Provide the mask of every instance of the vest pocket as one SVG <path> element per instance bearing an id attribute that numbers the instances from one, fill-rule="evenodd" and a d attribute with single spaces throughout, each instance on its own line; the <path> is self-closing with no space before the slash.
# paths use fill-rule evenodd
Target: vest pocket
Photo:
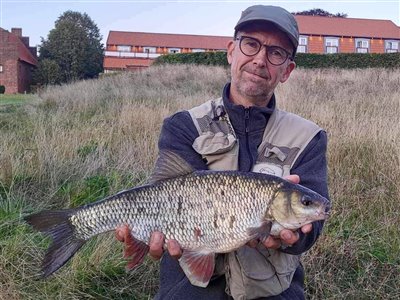
<path id="1" fill-rule="evenodd" d="M 238 151 L 239 147 L 236 138 L 231 134 L 225 134 L 222 132 L 213 133 L 211 132 L 206 132 L 195 139 L 195 140 L 192 146 L 195 151 L 203 156 L 207 160 L 207 164 L 209 169 L 220 170 L 236 170 L 238 165 Z"/>
<path id="2" fill-rule="evenodd" d="M 230 294 L 236 299 L 253 299 L 277 295 L 281 294 L 285 290 L 289 287 L 295 271 L 299 263 L 299 257 L 283 253 L 283 252 L 267 249 L 261 245 L 256 248 L 245 246 L 229 254 L 228 260 L 229 268 L 227 275 L 227 284 Z"/>

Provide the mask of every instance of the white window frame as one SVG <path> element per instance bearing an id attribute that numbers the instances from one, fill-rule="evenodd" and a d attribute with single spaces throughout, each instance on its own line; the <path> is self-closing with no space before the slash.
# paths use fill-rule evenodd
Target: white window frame
<path id="1" fill-rule="evenodd" d="M 156 47 L 144 46 L 143 49 L 143 53 L 150 53 L 148 54 L 152 53 L 156 53 L 157 51 L 156 52 L 157 48 Z"/>
<path id="2" fill-rule="evenodd" d="M 168 48 L 168 53 L 174 54 L 179 53 L 181 53 L 181 48 Z"/>
<path id="3" fill-rule="evenodd" d="M 385 40 L 385 52 L 388 53 L 395 53 L 399 52 L 400 45 L 400 41 L 398 40 Z M 393 47 L 394 46 L 396 47 Z"/>
<path id="4" fill-rule="evenodd" d="M 193 51 L 191 52 L 195 53 L 202 52 L 206 52 L 206 50 L 204 49 L 199 48 L 195 48 L 191 50 Z"/>
<path id="5" fill-rule="evenodd" d="M 339 53 L 339 38 L 337 37 L 325 37 L 324 46 L 325 50 L 325 54 L 326 53 L 330 54 Z"/>
<path id="6" fill-rule="evenodd" d="M 3 73 L 3 65 L 0 64 L 0 73 Z"/>
<path id="7" fill-rule="evenodd" d="M 297 48 L 297 53 L 307 53 L 308 51 L 308 36 L 300 35 L 299 38 L 299 44 Z"/>
<path id="8" fill-rule="evenodd" d="M 117 45 L 117 51 L 122 52 L 131 52 L 132 47 L 129 45 Z"/>
<path id="9" fill-rule="evenodd" d="M 355 47 L 356 53 L 369 53 L 370 51 L 370 41 L 369 39 L 361 38 L 356 38 L 355 41 Z M 358 46 L 359 43 L 361 43 L 361 47 Z"/>

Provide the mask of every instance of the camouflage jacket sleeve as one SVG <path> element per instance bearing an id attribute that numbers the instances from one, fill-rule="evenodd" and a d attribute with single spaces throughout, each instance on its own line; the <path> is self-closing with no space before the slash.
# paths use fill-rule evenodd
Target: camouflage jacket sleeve
<path id="1" fill-rule="evenodd" d="M 301 156 L 297 160 L 290 173 L 299 175 L 301 180 L 300 184 L 315 191 L 329 199 L 328 191 L 327 164 L 326 154 L 327 148 L 327 137 L 326 132 L 322 131 L 316 135 L 303 152 Z M 290 254 L 300 254 L 311 248 L 321 233 L 324 222 L 322 221 L 313 222 L 313 228 L 311 232 L 307 234 L 303 234 L 299 229 L 300 238 L 299 241 L 292 246 L 284 249 L 283 251 Z"/>

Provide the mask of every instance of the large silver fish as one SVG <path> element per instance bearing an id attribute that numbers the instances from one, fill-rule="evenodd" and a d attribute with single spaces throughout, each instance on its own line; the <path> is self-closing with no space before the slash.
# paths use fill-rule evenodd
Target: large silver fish
<path id="1" fill-rule="evenodd" d="M 330 202 L 320 195 L 300 185 L 291 183 L 281 178 L 264 174 L 233 171 L 193 171 L 185 161 L 172 152 L 163 152 L 158 159 L 154 174 L 148 184 L 124 191 L 100 201 L 77 208 L 57 211 L 45 211 L 25 217 L 25 220 L 37 230 L 51 236 L 52 242 L 45 256 L 42 267 L 43 276 L 47 277 L 65 264 L 87 240 L 98 234 L 113 230 L 120 226 L 127 224 L 131 230 L 135 241 L 133 260 L 133 265 L 140 264 L 149 249 L 148 244 L 152 231 L 162 231 L 167 239 L 177 239 L 183 250 L 183 254 L 179 261 L 182 268 L 193 285 L 206 287 L 213 273 L 216 253 L 225 253 L 233 251 L 255 238 L 266 238 L 272 229 L 276 234 L 281 228 L 297 229 L 308 223 L 326 218 L 330 209 Z"/>

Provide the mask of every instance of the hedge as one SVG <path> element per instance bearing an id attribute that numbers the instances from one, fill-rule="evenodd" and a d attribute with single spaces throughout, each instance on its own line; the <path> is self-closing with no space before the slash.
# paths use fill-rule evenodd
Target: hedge
<path id="1" fill-rule="evenodd" d="M 0 94 L 4 94 L 5 92 L 5 86 L 4 85 L 0 85 Z"/>
<path id="2" fill-rule="evenodd" d="M 307 68 L 346 68 L 344 69 L 377 67 L 386 68 L 400 68 L 400 53 L 371 54 L 351 53 L 329 54 L 320 54 L 298 53 L 296 56 L 295 61 L 298 67 Z M 170 54 L 161 56 L 156 59 L 155 64 L 194 64 L 227 66 L 226 53 L 224 52 L 201 52 L 197 53 L 190 53 Z"/>
<path id="3" fill-rule="evenodd" d="M 229 66 L 226 57 L 226 52 L 198 52 L 196 53 L 188 53 L 170 54 L 159 56 L 153 64 L 191 64 L 210 65 L 214 65 Z"/>

